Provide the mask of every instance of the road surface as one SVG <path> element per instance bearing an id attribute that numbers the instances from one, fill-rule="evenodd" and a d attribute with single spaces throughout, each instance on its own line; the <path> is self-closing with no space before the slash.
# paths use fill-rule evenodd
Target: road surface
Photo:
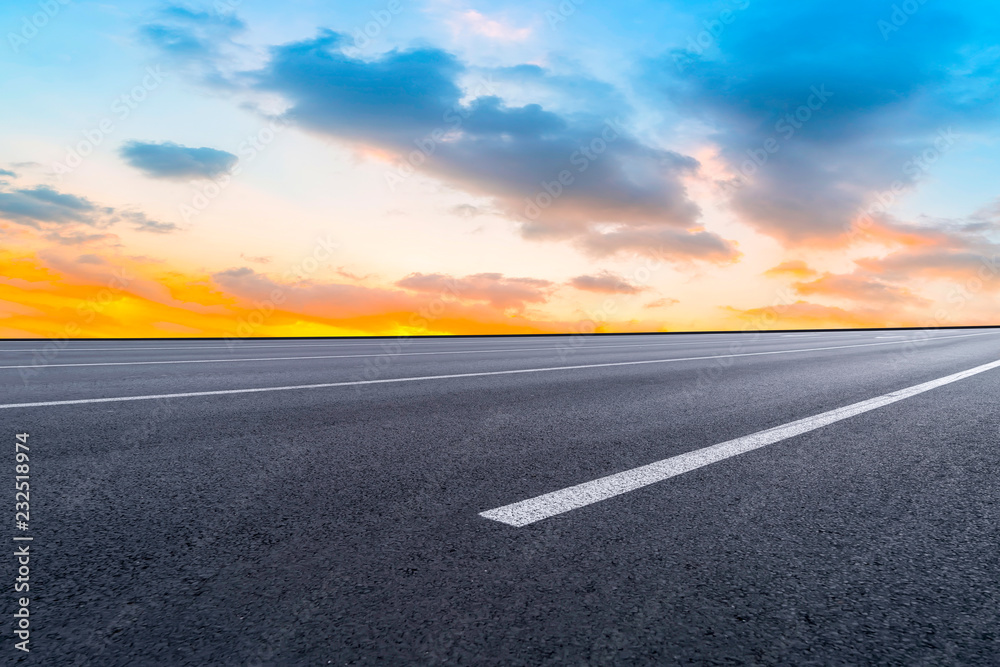
<path id="1" fill-rule="evenodd" d="M 0 411 L 13 478 L 14 433 L 31 433 L 31 654 L 21 655 L 9 631 L 1 653 L 12 663 L 76 665 L 633 664 L 996 664 L 1000 639 L 1000 330 L 969 330 L 378 340 L 325 340 L 0 342 Z M 13 583 L 16 559 L 6 558 L 5 575 Z"/>

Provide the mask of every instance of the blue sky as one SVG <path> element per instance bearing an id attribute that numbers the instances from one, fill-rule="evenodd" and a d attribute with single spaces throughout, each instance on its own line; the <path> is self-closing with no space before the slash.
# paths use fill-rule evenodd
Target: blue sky
<path id="1" fill-rule="evenodd" d="M 136 331 L 220 333 L 269 289 L 295 290 L 302 302 L 282 315 L 282 331 L 409 332 L 408 318 L 428 297 L 427 286 L 452 281 L 466 290 L 446 297 L 450 314 L 427 331 L 570 330 L 588 321 L 608 330 L 736 328 L 758 324 L 769 307 L 786 326 L 933 325 L 992 321 L 998 222 L 998 8 L 987 2 L 619 2 L 483 2 L 468 0 L 341 2 L 73 2 L 16 0 L 0 6 L 0 83 L 12 101 L 0 107 L 0 221 L 10 261 L 27 262 L 55 282 L 32 290 L 9 285 L 6 332 L 39 335 L 63 318 L 39 304 L 75 285 L 102 280 L 96 266 L 132 266 L 142 277 L 123 299 L 148 314 Z M 338 239 L 339 255 L 304 279 L 288 271 L 330 234 Z M 170 287 L 179 275 L 200 287 L 192 293 Z M 107 324 L 129 332 L 127 321 Z"/>

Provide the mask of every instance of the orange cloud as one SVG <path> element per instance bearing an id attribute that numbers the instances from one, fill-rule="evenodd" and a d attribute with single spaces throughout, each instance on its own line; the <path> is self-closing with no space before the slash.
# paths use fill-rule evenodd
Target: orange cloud
<path id="1" fill-rule="evenodd" d="M 546 301 L 553 285 L 550 281 L 531 278 L 508 278 L 498 273 L 482 273 L 459 278 L 438 274 L 413 273 L 396 282 L 397 286 L 414 292 L 444 295 L 453 299 L 478 302 L 486 302 L 497 308 L 523 311 L 529 303 L 542 303 Z"/>
<path id="2" fill-rule="evenodd" d="M 524 334 L 580 332 L 581 321 L 553 317 L 552 297 L 563 309 L 574 292 L 569 286 L 533 278 L 513 278 L 487 273 L 456 277 L 444 274 L 411 274 L 394 285 L 307 281 L 289 283 L 247 267 L 210 273 L 174 268 L 145 258 L 121 256 L 114 247 L 102 254 L 98 249 L 48 248 L 37 253 L 0 248 L 0 336 L 9 338 L 162 337 L 267 337 L 373 335 Z M 847 309 L 803 300 L 767 308 L 722 308 L 714 315 L 690 321 L 683 308 L 671 308 L 669 317 L 606 319 L 580 310 L 579 319 L 596 318 L 592 329 L 598 332 L 816 328 L 906 326 L 988 323 L 995 286 L 983 284 L 967 302 L 939 304 L 948 311 L 948 320 L 934 321 L 938 308 L 922 296 L 898 285 L 917 266 L 924 272 L 969 272 L 981 267 L 981 258 L 943 250 L 931 257 L 923 250 L 871 261 L 870 274 L 818 275 L 802 262 L 785 262 L 767 273 L 814 278 L 793 283 L 792 289 L 805 296 L 851 300 L 860 307 Z M 648 302 L 637 312 L 651 314 L 677 302 L 672 298 Z"/>
<path id="3" fill-rule="evenodd" d="M 679 303 L 679 300 L 672 298 L 665 297 L 645 303 L 643 307 L 648 309 L 663 308 L 671 306 Z"/>
<path id="4" fill-rule="evenodd" d="M 875 219 L 864 228 L 858 227 L 859 237 L 867 241 L 878 243 L 890 247 L 900 246 L 914 248 L 945 245 L 955 241 L 954 237 L 943 230 L 931 229 L 898 223 L 888 219 Z"/>
<path id="5" fill-rule="evenodd" d="M 803 260 L 794 260 L 792 261 L 787 261 L 773 267 L 762 274 L 763 276 L 776 278 L 789 277 L 801 280 L 816 276 L 817 272 L 809 267 Z"/>
<path id="6" fill-rule="evenodd" d="M 794 285 L 796 291 L 805 296 L 823 296 L 859 302 L 877 303 L 890 306 L 915 304 L 922 305 L 929 303 L 926 299 L 918 296 L 908 289 L 856 274 L 839 275 L 827 273 L 815 280 L 808 282 L 799 282 Z"/>
<path id="7" fill-rule="evenodd" d="M 476 286 L 486 290 L 470 303 L 455 299 L 453 295 L 334 284 L 282 284 L 249 269 L 200 276 L 160 270 L 157 265 L 126 260 L 115 269 L 107 259 L 100 269 L 76 267 L 64 259 L 0 251 L 0 335 L 7 337 L 158 337 L 211 336 L 222 337 L 549 333 L 569 330 L 569 322 L 548 322 L 506 312 L 516 298 L 532 300 L 533 295 L 508 293 L 509 289 L 540 289 L 531 278 Z M 500 299 L 497 303 L 474 302 L 480 299 Z"/>
<path id="8" fill-rule="evenodd" d="M 632 284 L 622 276 L 605 270 L 593 275 L 583 275 L 572 278 L 568 284 L 578 290 L 608 294 L 636 294 L 648 288 L 643 286 Z"/>
<path id="9" fill-rule="evenodd" d="M 886 314 L 882 309 L 861 309 L 849 310 L 802 301 L 798 301 L 794 303 L 742 310 L 730 307 L 723 308 L 727 313 L 743 326 L 733 328 L 746 328 L 763 330 L 774 329 L 815 329 L 901 327 L 922 326 L 918 318 L 909 317 L 903 318 Z"/>
<path id="10" fill-rule="evenodd" d="M 1000 246 L 985 246 L 977 249 L 965 249 L 931 248 L 900 251 L 881 258 L 867 258 L 856 260 L 856 264 L 867 271 L 892 279 L 899 280 L 911 279 L 916 276 L 962 282 L 969 280 L 976 280 L 995 285 L 1000 279 Z"/>

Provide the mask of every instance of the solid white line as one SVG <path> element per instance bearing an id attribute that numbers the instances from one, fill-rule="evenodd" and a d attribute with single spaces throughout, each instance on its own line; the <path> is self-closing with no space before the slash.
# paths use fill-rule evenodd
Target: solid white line
<path id="1" fill-rule="evenodd" d="M 484 512 L 479 516 L 517 527 L 521 527 L 623 494 L 823 427 L 969 377 L 1000 367 L 1000 359 L 968 370 L 759 432 L 662 460 L 646 465 Z"/>
<path id="2" fill-rule="evenodd" d="M 151 395 L 66 400 L 0 405 L 0 409 L 42 407 L 182 398 L 316 389 L 378 384 L 520 374 L 550 372 L 596 368 L 671 363 L 690 361 L 785 354 L 901 344 L 908 341 L 892 341 L 881 343 L 870 343 L 789 350 L 742 353 L 737 354 L 620 362 L 611 362 L 581 365 L 467 373 L 354 381 L 288 386 L 221 390 Z M 941 337 L 934 340 L 999 334 L 1000 330 L 983 333 Z"/>

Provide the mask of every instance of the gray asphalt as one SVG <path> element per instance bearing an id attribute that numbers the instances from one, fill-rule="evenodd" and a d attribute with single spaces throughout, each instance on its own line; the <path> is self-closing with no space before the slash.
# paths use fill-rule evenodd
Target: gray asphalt
<path id="1" fill-rule="evenodd" d="M 32 653 L 19 654 L 8 631 L 0 656 L 10 663 L 58 665 L 555 665 L 662 664 L 859 665 L 1000 665 L 1000 369 L 984 373 L 713 465 L 521 528 L 483 519 L 481 512 L 862 401 L 1000 359 L 1000 330 L 944 330 L 931 332 L 838 332 L 786 334 L 301 341 L 74 341 L 39 354 L 42 342 L 0 342 L 0 405 L 141 396 L 522 370 L 670 359 L 679 361 L 234 394 L 0 409 L 12 460 L 14 432 L 31 433 Z M 3 576 L 13 581 L 15 564 L 7 557 Z"/>

